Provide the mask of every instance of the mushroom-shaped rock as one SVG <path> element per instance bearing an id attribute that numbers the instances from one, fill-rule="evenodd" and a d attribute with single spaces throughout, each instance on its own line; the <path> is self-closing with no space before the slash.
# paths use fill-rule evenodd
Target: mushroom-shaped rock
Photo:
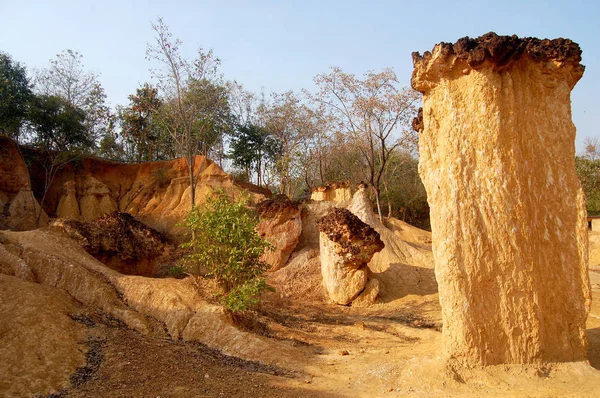
<path id="1" fill-rule="evenodd" d="M 427 192 L 430 206 L 435 269 L 442 309 L 444 355 L 456 364 L 473 365 L 585 360 L 587 346 L 585 330 L 590 303 L 590 288 L 587 270 L 587 238 L 584 197 L 575 169 L 575 128 L 571 120 L 570 92 L 583 73 L 579 46 L 568 39 L 543 40 L 490 33 L 476 39 L 464 38 L 454 44 L 440 43 L 422 56 L 414 54 L 413 88 L 423 93 L 422 121 L 414 123 L 419 130 L 419 171 Z"/>
<path id="2" fill-rule="evenodd" d="M 384 245 L 376 231 L 349 211 L 345 209 L 336 208 L 331 210 L 328 214 L 319 220 L 317 224 L 320 234 L 320 245 L 321 267 L 323 282 L 331 301 L 337 304 L 346 305 L 352 302 L 364 289 L 368 278 L 367 264 L 375 253 L 383 249 Z"/>

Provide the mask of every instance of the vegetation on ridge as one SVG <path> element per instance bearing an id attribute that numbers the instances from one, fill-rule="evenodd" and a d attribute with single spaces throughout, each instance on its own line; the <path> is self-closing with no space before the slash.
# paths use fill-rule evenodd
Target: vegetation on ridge
<path id="1" fill-rule="evenodd" d="M 267 241 L 258 235 L 257 229 L 258 219 L 246 205 L 244 198 L 233 200 L 221 189 L 213 193 L 202 206 L 196 207 L 191 211 L 186 221 L 186 226 L 193 232 L 191 241 L 183 245 L 193 250 L 187 259 L 193 274 L 204 274 L 215 279 L 222 291 L 218 293 L 224 305 L 232 312 L 245 311 L 258 303 L 260 295 L 267 287 L 263 274 L 269 266 L 260 258 L 264 252 L 272 247 Z"/>

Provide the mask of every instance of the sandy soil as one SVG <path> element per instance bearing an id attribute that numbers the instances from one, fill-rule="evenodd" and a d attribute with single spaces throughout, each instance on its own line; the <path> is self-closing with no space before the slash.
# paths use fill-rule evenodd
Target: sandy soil
<path id="1" fill-rule="evenodd" d="M 394 396 L 439 397 L 478 396 L 561 397 L 565 396 L 595 397 L 600 387 L 600 338 L 600 304 L 595 304 L 589 319 L 590 363 L 554 364 L 527 367 L 517 366 L 500 366 L 477 370 L 453 372 L 445 368 L 437 356 L 440 340 L 440 322 L 437 295 L 421 297 L 413 296 L 388 304 L 359 309 L 316 303 L 300 303 L 283 300 L 276 294 L 268 294 L 258 312 L 237 319 L 243 327 L 256 333 L 301 349 L 307 353 L 309 361 L 285 369 L 273 367 L 225 356 L 200 344 L 180 342 L 143 336 L 97 314 L 82 316 L 78 321 L 87 325 L 90 335 L 91 348 L 88 354 L 88 366 L 82 369 L 71 379 L 72 387 L 58 395 L 65 397 L 168 397 L 217 396 L 246 397 L 258 396 L 281 397 L 382 397 Z M 592 272 L 593 283 L 600 283 L 600 272 Z"/>
<path id="2" fill-rule="evenodd" d="M 266 294 L 258 311 L 236 318 L 240 326 L 248 331 L 244 344 L 257 344 L 257 335 L 268 344 L 261 346 L 259 362 L 251 362 L 228 356 L 201 344 L 168 339 L 166 333 L 145 335 L 127 328 L 124 324 L 67 296 L 65 291 L 28 282 L 14 282 L 15 277 L 5 277 L 4 289 L 12 289 L 1 297 L 13 297 L 19 292 L 27 291 L 27 300 L 37 300 L 35 304 L 25 306 L 0 304 L 10 319 L 38 319 L 25 329 L 38 336 L 40 328 L 60 313 L 65 325 L 59 327 L 73 329 L 74 343 L 67 347 L 81 347 L 82 365 L 66 364 L 62 367 L 46 363 L 57 371 L 76 369 L 70 380 L 70 386 L 49 397 L 271 397 L 383 397 L 396 396 L 433 397 L 596 397 L 600 388 L 600 302 L 594 300 L 588 320 L 589 363 L 541 364 L 534 366 L 498 366 L 481 369 L 448 369 L 440 359 L 441 321 L 438 294 L 412 295 L 366 308 L 335 306 L 324 303 L 311 291 L 298 290 L 299 296 L 288 295 L 283 291 Z M 600 267 L 590 266 L 590 277 L 594 297 L 600 297 Z M 295 357 L 283 358 L 281 367 L 263 365 L 261 359 L 270 364 L 274 356 L 289 356 L 288 352 L 296 352 Z M 57 347 L 50 338 L 61 333 L 47 328 L 49 336 L 44 347 Z M 35 318 L 21 314 L 25 307 L 38 309 Z M 0 337 L 5 336 L 8 325 L 0 323 Z M 51 299 L 56 293 L 65 297 L 56 303 Z M 130 283 L 142 283 L 144 278 L 136 277 Z M 42 381 L 49 376 L 33 375 Z"/>

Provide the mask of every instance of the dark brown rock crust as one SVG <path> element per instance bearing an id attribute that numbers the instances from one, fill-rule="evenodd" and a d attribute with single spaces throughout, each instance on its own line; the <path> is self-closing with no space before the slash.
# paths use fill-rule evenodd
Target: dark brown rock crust
<path id="1" fill-rule="evenodd" d="M 126 274 L 135 274 L 147 276 L 152 276 L 153 272 L 152 267 L 149 261 L 158 257 L 162 254 L 167 244 L 166 239 L 157 231 L 147 226 L 128 213 L 114 212 L 89 222 L 82 222 L 74 220 L 60 219 L 53 222 L 52 226 L 62 230 L 90 254 L 110 267 Z"/>
<path id="2" fill-rule="evenodd" d="M 271 218 L 277 215 L 294 214 L 299 211 L 299 203 L 290 200 L 287 196 L 283 195 L 277 195 L 271 199 L 265 200 L 261 202 L 257 205 L 257 211 L 261 219 L 262 218 Z"/>
<path id="3" fill-rule="evenodd" d="M 421 132 L 424 128 L 423 113 L 423 109 L 421 106 L 418 110 L 417 117 L 413 118 L 412 125 L 413 130 L 417 132 Z"/>
<path id="4" fill-rule="evenodd" d="M 444 42 L 439 44 L 445 57 L 453 54 L 458 58 L 466 61 L 469 66 L 476 68 L 485 62 L 489 61 L 499 66 L 504 66 L 519 59 L 523 56 L 527 56 L 534 61 L 543 62 L 551 60 L 566 63 L 579 64 L 581 60 L 581 50 L 578 44 L 569 39 L 559 38 L 551 40 L 528 37 L 520 38 L 515 35 L 509 36 L 500 36 L 493 32 L 490 32 L 477 38 L 463 37 L 453 44 Z M 413 63 L 415 67 L 418 62 L 427 62 L 432 56 L 432 52 L 426 51 L 422 57 L 419 52 L 412 52 Z"/>
<path id="5" fill-rule="evenodd" d="M 363 222 L 356 216 L 347 209 L 335 208 L 330 210 L 327 214 L 317 222 L 317 226 L 318 230 L 326 235 L 330 240 L 339 244 L 343 247 L 355 246 L 356 242 L 360 242 L 365 246 L 375 246 L 373 252 L 377 252 L 383 249 L 384 245 L 380 238 L 379 234 L 371 227 L 367 224 Z"/>

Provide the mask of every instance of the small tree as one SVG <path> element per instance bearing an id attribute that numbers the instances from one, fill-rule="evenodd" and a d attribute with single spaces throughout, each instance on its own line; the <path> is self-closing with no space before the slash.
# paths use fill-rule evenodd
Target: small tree
<path id="1" fill-rule="evenodd" d="M 39 164 L 45 171 L 45 178 L 40 206 L 44 205 L 45 198 L 57 172 L 61 167 L 77 158 L 91 148 L 93 144 L 86 132 L 85 119 L 85 112 L 74 106 L 62 97 L 41 95 L 34 98 L 30 106 L 29 119 L 29 139 L 38 152 L 37 160 Z M 37 219 L 41 217 L 41 207 Z"/>
<path id="2" fill-rule="evenodd" d="M 0 51 L 0 135 L 6 135 L 19 141 L 20 132 L 27 115 L 28 102 L 31 100 L 32 94 L 29 81 L 27 77 L 25 67 L 18 63 L 13 61 L 9 55 Z"/>
<path id="3" fill-rule="evenodd" d="M 160 127 L 166 130 L 171 137 L 179 155 L 185 158 L 189 175 L 191 208 L 195 206 L 195 191 L 199 176 L 207 156 L 213 147 L 221 141 L 223 119 L 229 112 L 226 88 L 221 83 L 217 71 L 220 61 L 211 51 L 206 52 L 199 47 L 197 57 L 192 60 L 184 58 L 180 51 L 181 41 L 173 38 L 164 22 L 160 18 L 151 26 L 156 34 L 154 43 L 148 45 L 145 58 L 156 63 L 158 68 L 152 69 L 153 78 L 158 79 L 158 87 L 164 95 L 163 102 L 155 116 Z M 200 166 L 195 168 L 196 155 L 202 155 Z"/>
<path id="4" fill-rule="evenodd" d="M 192 240 L 183 246 L 193 249 L 193 253 L 187 258 L 197 267 L 196 274 L 203 268 L 208 276 L 214 277 L 222 290 L 221 296 L 225 306 L 233 312 L 243 311 L 248 309 L 259 302 L 259 296 L 267 286 L 262 275 L 269 266 L 261 260 L 262 254 L 270 247 L 269 243 L 258 235 L 257 229 L 258 219 L 246 206 L 243 199 L 231 200 L 224 191 L 218 191 L 208 197 L 206 203 L 202 206 L 193 208 L 186 221 L 186 226 L 192 230 L 193 234 Z"/>
<path id="5" fill-rule="evenodd" d="M 160 136 L 160 130 L 153 119 L 153 115 L 160 108 L 161 102 L 158 96 L 158 90 L 146 82 L 142 87 L 138 88 L 135 95 L 129 95 L 129 99 L 130 103 L 128 107 L 123 107 L 119 109 L 119 118 L 121 122 L 122 129 L 122 133 L 126 140 L 132 143 L 135 154 L 135 159 L 139 163 L 143 160 L 151 161 L 156 159 L 155 147 Z"/>

